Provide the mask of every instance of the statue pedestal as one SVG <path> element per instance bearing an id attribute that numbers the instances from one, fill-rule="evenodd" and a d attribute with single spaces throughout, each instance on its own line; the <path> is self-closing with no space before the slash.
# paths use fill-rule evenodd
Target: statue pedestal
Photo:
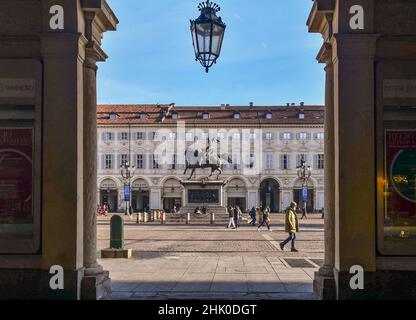
<path id="1" fill-rule="evenodd" d="M 216 214 L 227 214 L 227 212 L 224 201 L 223 196 L 223 190 L 227 181 L 219 180 L 207 180 L 193 181 L 187 180 L 181 182 L 185 189 L 185 202 L 183 206 L 180 211 L 180 213 L 185 214 L 189 212 L 193 215 L 196 208 L 202 209 L 204 206 L 207 210 L 207 214 L 213 212 Z"/>

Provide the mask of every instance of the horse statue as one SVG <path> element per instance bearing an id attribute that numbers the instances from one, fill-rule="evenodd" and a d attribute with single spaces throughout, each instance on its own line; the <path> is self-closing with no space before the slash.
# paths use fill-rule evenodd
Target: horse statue
<path id="1" fill-rule="evenodd" d="M 188 148 L 185 152 L 185 159 L 186 165 L 185 169 L 184 174 L 185 175 L 188 169 L 191 169 L 191 175 L 188 180 L 191 180 L 195 173 L 195 169 L 201 169 L 210 168 L 211 172 L 207 179 L 213 176 L 214 173 L 217 172 L 217 180 L 218 180 L 223 171 L 223 166 L 224 162 L 232 163 L 232 159 L 223 155 L 217 154 L 216 158 L 214 163 L 211 162 L 213 151 L 211 147 L 211 142 L 207 139 L 209 141 L 204 153 L 201 149 L 193 150 Z"/>

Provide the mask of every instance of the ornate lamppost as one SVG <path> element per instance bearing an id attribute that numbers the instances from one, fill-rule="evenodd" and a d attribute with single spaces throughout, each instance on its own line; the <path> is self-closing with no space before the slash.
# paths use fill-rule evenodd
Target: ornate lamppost
<path id="1" fill-rule="evenodd" d="M 297 167 L 297 173 L 299 178 L 302 179 L 302 196 L 301 194 L 303 204 L 302 207 L 303 213 L 302 218 L 307 216 L 306 207 L 307 206 L 308 194 L 307 183 L 309 178 L 311 177 L 312 171 L 311 167 L 306 165 L 306 161 L 302 158 L 301 161 L 300 166 Z"/>
<path id="2" fill-rule="evenodd" d="M 198 8 L 201 14 L 196 20 L 191 20 L 191 30 L 196 59 L 197 62 L 198 60 L 208 73 L 210 67 L 216 62 L 220 55 L 222 45 L 226 26 L 222 21 L 221 17 L 217 17 L 216 13 L 220 11 L 220 7 L 216 4 L 208 0 L 207 1 L 198 5 Z"/>
<path id="3" fill-rule="evenodd" d="M 135 167 L 131 165 L 129 161 L 127 161 L 122 165 L 120 166 L 121 174 L 122 177 L 124 181 L 124 196 L 126 203 L 126 211 L 125 215 L 130 214 L 131 202 L 131 181 L 133 177 L 134 173 Z"/>

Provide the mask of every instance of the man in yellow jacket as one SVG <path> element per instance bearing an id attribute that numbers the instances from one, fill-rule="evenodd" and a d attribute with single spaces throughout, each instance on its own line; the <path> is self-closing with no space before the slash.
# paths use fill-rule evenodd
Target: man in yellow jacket
<path id="1" fill-rule="evenodd" d="M 298 221 L 295 211 L 297 206 L 296 202 L 292 202 L 288 211 L 286 214 L 285 221 L 285 231 L 289 233 L 289 237 L 284 241 L 280 243 L 280 247 L 282 251 L 284 250 L 284 246 L 290 241 L 291 241 L 291 251 L 293 252 L 297 252 L 299 251 L 295 248 L 296 240 L 296 233 L 299 232 Z"/>

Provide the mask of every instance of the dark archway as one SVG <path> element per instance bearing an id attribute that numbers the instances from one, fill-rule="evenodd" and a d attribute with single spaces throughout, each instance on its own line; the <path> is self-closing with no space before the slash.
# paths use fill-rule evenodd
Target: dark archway
<path id="1" fill-rule="evenodd" d="M 279 183 L 274 179 L 270 178 L 265 180 L 260 184 L 260 205 L 263 207 L 270 207 L 271 212 L 280 212 L 280 187 Z"/>

